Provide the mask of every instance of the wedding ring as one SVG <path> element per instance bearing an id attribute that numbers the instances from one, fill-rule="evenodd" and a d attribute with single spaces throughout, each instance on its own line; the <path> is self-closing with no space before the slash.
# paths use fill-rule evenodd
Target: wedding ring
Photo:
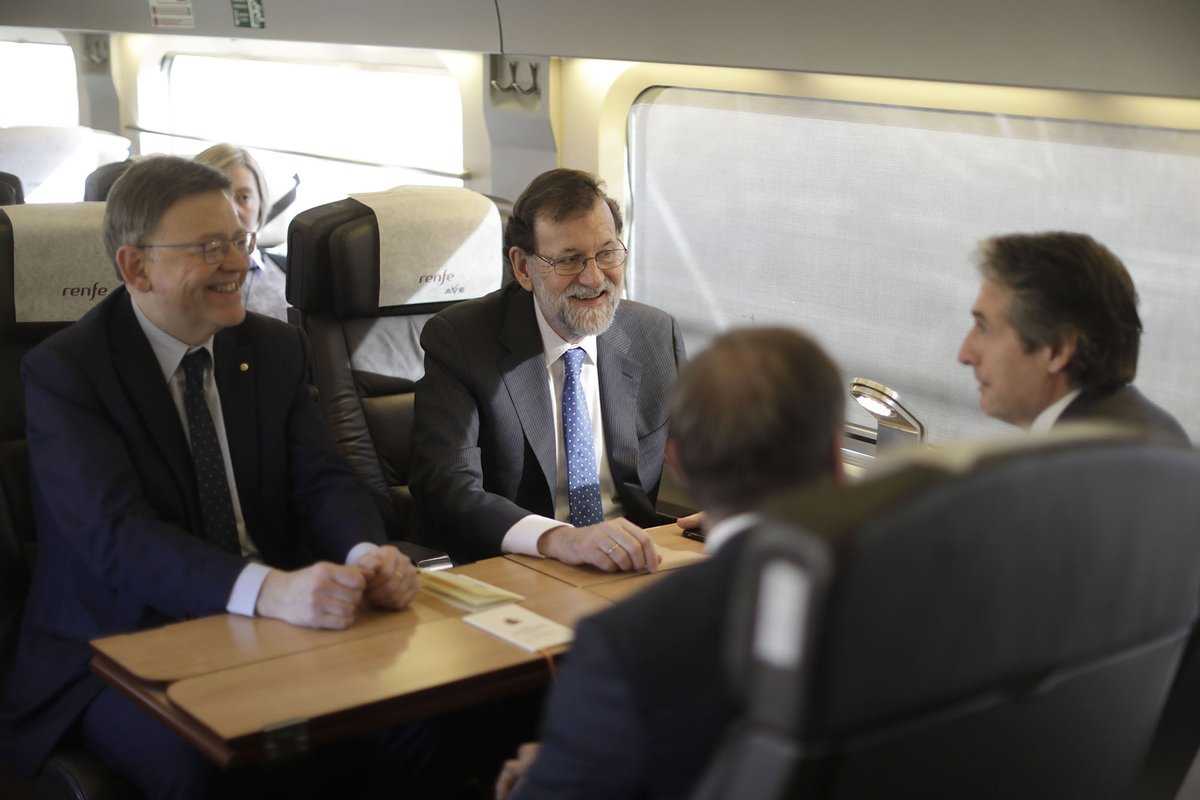
<path id="1" fill-rule="evenodd" d="M 615 541 L 610 539 L 610 545 L 601 551 L 606 555 L 610 554 L 619 546 Z"/>

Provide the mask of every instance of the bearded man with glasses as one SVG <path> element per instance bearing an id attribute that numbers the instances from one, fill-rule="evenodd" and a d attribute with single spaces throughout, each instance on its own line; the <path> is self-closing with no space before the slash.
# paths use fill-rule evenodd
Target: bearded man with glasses
<path id="1" fill-rule="evenodd" d="M 559 168 L 537 176 L 517 201 L 505 230 L 505 252 L 516 280 L 490 295 L 453 306 L 429 320 L 422 333 L 426 372 L 416 391 L 414 472 L 410 484 L 426 532 L 461 562 L 512 552 L 552 558 L 571 564 L 588 563 L 607 571 L 655 570 L 660 560 L 643 528 L 658 522 L 654 507 L 661 476 L 669 420 L 666 399 L 684 356 L 684 343 L 674 318 L 659 310 L 622 298 L 626 258 L 620 210 L 593 175 Z"/>
<path id="2" fill-rule="evenodd" d="M 365 603 L 398 610 L 417 593 L 416 571 L 406 557 L 387 544 L 375 505 L 338 455 L 308 382 L 307 347 L 299 328 L 244 310 L 241 291 L 255 237 L 242 227 L 231 200 L 229 179 L 209 167 L 172 156 L 134 162 L 115 184 L 107 201 L 104 225 L 107 250 L 123 284 L 76 323 L 30 351 L 23 362 L 30 467 L 39 550 L 17 654 L 0 715 L 0 740 L 13 749 L 6 757 L 32 774 L 60 740 L 75 736 L 150 798 L 222 796 L 215 768 L 201 753 L 89 671 L 90 639 L 221 612 L 272 617 L 305 627 L 347 628 Z M 407 734 L 395 731 L 381 745 L 392 764 L 398 753 L 386 751 Z M 234 783 L 237 772 L 220 777 Z"/>

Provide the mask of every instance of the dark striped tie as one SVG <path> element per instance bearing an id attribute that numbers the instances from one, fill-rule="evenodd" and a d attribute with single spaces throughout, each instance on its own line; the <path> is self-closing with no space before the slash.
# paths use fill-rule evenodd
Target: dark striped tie
<path id="1" fill-rule="evenodd" d="M 188 354 L 182 361 L 185 377 L 184 404 L 188 423 L 190 443 L 206 538 L 210 543 L 240 556 L 240 546 L 224 462 L 213 420 L 205 399 L 204 374 L 211 361 L 208 349 L 200 348 Z"/>

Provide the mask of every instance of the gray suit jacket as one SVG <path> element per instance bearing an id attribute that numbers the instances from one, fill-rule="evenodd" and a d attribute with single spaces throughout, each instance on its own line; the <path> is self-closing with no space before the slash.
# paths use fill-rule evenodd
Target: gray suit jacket
<path id="1" fill-rule="evenodd" d="M 1190 445 L 1189 437 L 1176 419 L 1166 411 L 1146 398 L 1138 389 L 1131 385 L 1125 385 L 1110 391 L 1084 390 L 1061 414 L 1056 424 L 1090 421 L 1101 421 L 1127 425 L 1143 431 L 1154 441 L 1166 444 Z"/>
<path id="2" fill-rule="evenodd" d="M 554 416 L 548 390 L 549 379 L 532 294 L 513 283 L 482 298 L 453 306 L 428 321 L 420 339 L 425 353 L 425 374 L 416 389 L 413 473 L 410 485 L 425 532 L 459 562 L 499 555 L 504 533 L 530 512 L 553 518 L 556 471 Z M 623 299 L 608 331 L 598 337 L 597 354 L 601 411 L 610 470 L 627 518 L 642 526 L 655 524 L 654 505 L 661 475 L 668 425 L 667 396 L 684 356 L 683 340 L 674 319 L 660 310 Z"/>

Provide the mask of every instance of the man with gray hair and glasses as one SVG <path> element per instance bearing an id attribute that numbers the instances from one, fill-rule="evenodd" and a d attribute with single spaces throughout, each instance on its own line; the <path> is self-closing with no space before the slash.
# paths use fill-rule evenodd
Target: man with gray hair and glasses
<path id="1" fill-rule="evenodd" d="M 22 362 L 33 500 L 38 532 L 38 557 L 3 711 L 8 758 L 31 775 L 62 739 L 74 736 L 151 798 L 206 797 L 218 771 L 195 749 L 89 670 L 90 639 L 221 612 L 270 617 L 305 627 L 347 628 L 364 602 L 395 610 L 407 605 L 417 590 L 415 569 L 386 539 L 374 505 L 337 453 L 307 379 L 307 346 L 298 328 L 244 310 L 241 290 L 255 237 L 242 226 L 231 200 L 229 179 L 209 167 L 172 156 L 137 160 L 116 183 L 108 198 L 104 223 L 107 248 L 123 284 L 80 320 L 32 350 Z"/>
<path id="2" fill-rule="evenodd" d="M 587 563 L 607 571 L 655 570 L 659 558 L 643 528 L 653 524 L 668 427 L 667 396 L 684 356 L 683 340 L 673 318 L 659 310 L 621 298 L 627 254 L 621 237 L 621 213 L 594 176 L 576 170 L 554 169 L 537 177 L 517 200 L 505 231 L 505 249 L 515 281 L 490 295 L 453 306 L 428 321 L 421 335 L 426 371 L 416 390 L 413 492 L 426 533 L 458 560 L 473 560 L 510 552 L 553 558 L 571 564 Z"/>

